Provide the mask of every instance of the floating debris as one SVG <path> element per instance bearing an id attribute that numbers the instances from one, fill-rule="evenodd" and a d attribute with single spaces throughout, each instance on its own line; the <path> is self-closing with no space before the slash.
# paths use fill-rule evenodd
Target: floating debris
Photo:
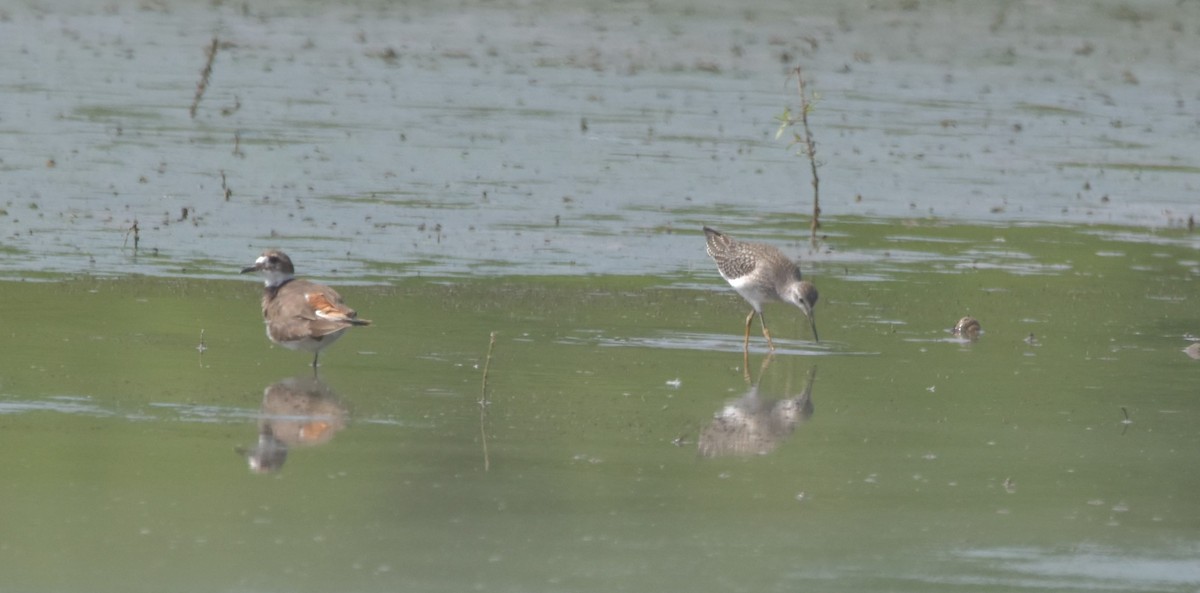
<path id="1" fill-rule="evenodd" d="M 1128 428 L 1133 422 L 1130 416 L 1126 407 L 1123 406 L 1120 408 L 1125 418 L 1121 421 L 1122 427 L 1122 435 L 1124 435 L 1128 429 Z"/>
<path id="2" fill-rule="evenodd" d="M 207 88 L 212 71 L 214 61 L 220 45 L 218 38 L 214 36 L 206 52 L 206 62 L 201 71 L 200 78 L 197 84 L 193 100 L 189 110 L 190 118 L 194 119 L 200 102 Z"/>

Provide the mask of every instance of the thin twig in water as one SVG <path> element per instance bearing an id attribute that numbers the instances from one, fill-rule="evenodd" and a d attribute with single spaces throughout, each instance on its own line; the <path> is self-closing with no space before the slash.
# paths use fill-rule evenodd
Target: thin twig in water
<path id="1" fill-rule="evenodd" d="M 232 190 L 228 187 L 226 177 L 224 170 L 220 170 L 221 182 L 221 186 L 225 201 L 229 202 L 232 194 Z"/>
<path id="2" fill-rule="evenodd" d="M 133 237 L 133 249 L 135 257 L 139 246 L 140 238 L 140 231 L 136 217 L 131 226 L 126 230 L 123 245 L 123 250 L 127 244 L 131 233 Z"/>
<path id="3" fill-rule="evenodd" d="M 481 391 L 481 398 L 478 403 L 480 407 L 480 422 L 481 436 L 484 459 L 484 468 L 485 472 L 490 470 L 490 459 L 488 449 L 486 429 L 486 422 L 487 408 L 489 404 L 487 393 L 487 383 L 491 360 L 496 338 L 496 332 L 492 331 L 490 335 L 490 339 L 483 372 Z"/>
<path id="4" fill-rule="evenodd" d="M 814 108 L 814 102 L 818 96 L 809 96 L 801 67 L 796 67 L 793 71 L 797 79 L 797 86 L 800 99 L 800 111 L 798 117 L 793 116 L 790 106 L 782 114 L 776 118 L 781 123 L 776 133 L 776 138 L 780 137 L 791 128 L 798 126 L 803 130 L 803 136 L 793 131 L 790 145 L 803 145 L 799 152 L 808 158 L 812 177 L 811 183 L 813 190 L 813 207 L 810 227 L 811 235 L 811 245 L 814 250 L 818 245 L 817 231 L 820 227 L 819 185 L 818 164 L 816 157 L 816 144 L 808 120 L 808 115 Z"/>
<path id="5" fill-rule="evenodd" d="M 199 363 L 202 368 L 203 366 L 203 358 L 204 352 L 208 349 L 205 340 L 205 330 L 201 328 L 199 343 L 196 348 L 199 353 Z"/>
<path id="6" fill-rule="evenodd" d="M 189 111 L 191 119 L 195 118 L 198 105 L 202 98 L 206 90 L 212 71 L 213 64 L 219 47 L 219 42 L 218 37 L 214 36 L 207 51 L 207 58 L 206 63 L 201 72 L 201 76 L 196 88 L 194 98 Z"/>
<path id="7" fill-rule="evenodd" d="M 820 227 L 819 217 L 820 213 L 819 200 L 819 180 L 816 157 L 816 144 L 811 131 L 808 120 L 808 114 L 813 109 L 806 90 L 806 86 L 801 67 L 797 66 L 794 71 L 796 76 L 801 105 L 800 120 L 804 133 L 805 152 L 810 164 L 812 178 L 813 198 L 813 213 L 810 226 L 812 247 L 817 247 L 817 231 Z"/>

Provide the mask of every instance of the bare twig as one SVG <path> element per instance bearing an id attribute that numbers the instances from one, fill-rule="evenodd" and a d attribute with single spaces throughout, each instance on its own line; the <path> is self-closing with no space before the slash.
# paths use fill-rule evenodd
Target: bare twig
<path id="1" fill-rule="evenodd" d="M 195 118 L 198 105 L 202 98 L 206 90 L 212 71 L 213 64 L 219 47 L 219 42 L 218 37 L 214 36 L 207 51 L 207 59 L 205 65 L 202 70 L 200 79 L 196 87 L 194 98 L 189 111 L 191 119 Z"/>
<path id="2" fill-rule="evenodd" d="M 819 176 L 817 171 L 816 150 L 816 144 L 811 131 L 808 120 L 808 115 L 812 108 L 801 67 L 797 66 L 794 71 L 796 76 L 801 105 L 800 120 L 804 133 L 805 152 L 810 164 L 812 178 L 813 198 L 813 213 L 810 226 L 811 236 L 811 245 L 815 248 L 817 244 L 817 231 L 820 226 L 819 217 L 820 213 L 819 200 Z"/>
<path id="3" fill-rule="evenodd" d="M 203 357 L 204 353 L 207 349 L 205 338 L 205 330 L 201 329 L 199 342 L 195 349 L 199 352 L 199 363 L 202 368 L 203 366 Z"/>
<path id="4" fill-rule="evenodd" d="M 136 217 L 131 226 L 126 230 L 123 245 L 123 250 L 128 243 L 129 236 L 132 234 L 133 238 L 133 249 L 135 256 L 139 247 L 140 237 L 140 230 Z"/>
<path id="5" fill-rule="evenodd" d="M 481 391 L 481 398 L 478 403 L 480 407 L 480 424 L 481 436 L 484 459 L 484 470 L 489 472 L 490 466 L 490 460 L 487 441 L 486 424 L 487 409 L 489 405 L 487 390 L 487 383 L 491 360 L 496 338 L 496 332 L 492 331 L 490 335 L 490 339 L 483 372 Z"/>
<path id="6" fill-rule="evenodd" d="M 220 171 L 221 181 L 221 186 L 223 195 L 225 201 L 229 202 L 232 194 L 231 190 L 228 186 L 225 172 L 222 170 Z"/>
<path id="7" fill-rule="evenodd" d="M 813 189 L 813 204 L 812 217 L 810 226 L 812 247 L 816 248 L 818 243 L 817 231 L 820 227 L 819 185 L 818 164 L 816 157 L 816 144 L 808 120 L 808 115 L 814 108 L 815 95 L 810 97 L 807 90 L 801 67 L 797 66 L 793 71 L 796 77 L 798 92 L 800 99 L 800 108 L 798 116 L 793 116 L 790 108 L 785 109 L 784 113 L 777 118 L 780 122 L 780 126 L 776 134 L 777 138 L 790 128 L 798 126 L 803 130 L 803 136 L 793 131 L 791 145 L 802 145 L 801 152 L 809 161 L 812 178 L 811 184 Z"/>

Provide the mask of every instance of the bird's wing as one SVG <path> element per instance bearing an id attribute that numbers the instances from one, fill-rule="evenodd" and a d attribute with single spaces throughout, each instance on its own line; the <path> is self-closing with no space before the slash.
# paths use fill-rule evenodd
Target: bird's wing
<path id="1" fill-rule="evenodd" d="M 369 321 L 358 319 L 355 311 L 343 304 L 340 295 L 330 287 L 302 280 L 296 280 L 283 285 L 276 296 L 267 306 L 274 310 L 270 314 L 272 334 L 285 341 L 290 337 L 296 339 L 308 336 L 319 337 L 334 333 L 351 325 L 368 325 Z"/>
<path id="2" fill-rule="evenodd" d="M 736 279 L 752 273 L 757 265 L 756 259 L 752 251 L 742 243 L 726 235 L 708 227 L 705 227 L 707 253 L 717 265 L 719 271 L 725 279 Z"/>

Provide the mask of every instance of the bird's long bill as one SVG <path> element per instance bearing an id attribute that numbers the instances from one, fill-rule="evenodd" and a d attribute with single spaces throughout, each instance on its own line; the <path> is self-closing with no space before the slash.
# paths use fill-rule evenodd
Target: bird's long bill
<path id="1" fill-rule="evenodd" d="M 810 323 L 814 339 L 814 342 L 819 342 L 819 338 L 815 321 L 814 310 L 810 307 L 804 306 L 800 308 Z"/>
<path id="2" fill-rule="evenodd" d="M 240 273 L 242 274 L 254 272 L 262 270 L 260 266 L 256 264 L 256 265 L 249 266 L 242 269 Z"/>

